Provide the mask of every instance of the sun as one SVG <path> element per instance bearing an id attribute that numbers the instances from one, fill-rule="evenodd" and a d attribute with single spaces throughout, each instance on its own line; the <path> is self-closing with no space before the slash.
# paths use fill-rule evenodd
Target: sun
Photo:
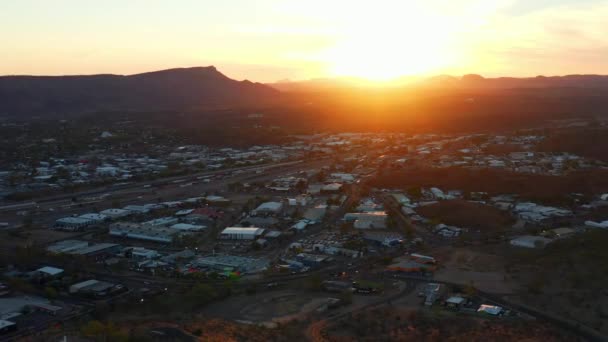
<path id="1" fill-rule="evenodd" d="M 380 16 L 366 16 L 364 20 L 360 20 L 361 16 L 355 16 L 353 20 L 342 26 L 343 30 L 333 46 L 325 52 L 325 59 L 330 73 L 334 76 L 350 76 L 363 78 L 375 81 L 390 80 L 401 76 L 425 74 L 439 71 L 449 66 L 456 59 L 457 52 L 451 42 L 452 23 L 444 18 L 440 20 L 424 12 L 406 12 L 395 8 L 395 13 L 384 13 Z"/>

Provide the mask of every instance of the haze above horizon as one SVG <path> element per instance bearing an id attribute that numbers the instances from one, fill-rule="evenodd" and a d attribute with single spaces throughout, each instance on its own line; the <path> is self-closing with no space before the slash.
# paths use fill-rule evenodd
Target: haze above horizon
<path id="1" fill-rule="evenodd" d="M 605 20 L 608 16 L 608 0 L 537 0 L 533 2 L 520 0 L 452 0 L 408 1 L 400 0 L 356 1 L 239 0 L 215 1 L 107 0 L 102 2 L 21 0 L 3 4 L 0 9 L 1 55 L 0 74 L 24 74 L 49 75 L 114 73 L 129 74 L 183 66 L 214 65 L 229 77 L 263 82 L 339 77 L 353 77 L 374 80 L 387 80 L 414 75 L 478 73 L 488 77 L 608 73 L 608 38 Z"/>

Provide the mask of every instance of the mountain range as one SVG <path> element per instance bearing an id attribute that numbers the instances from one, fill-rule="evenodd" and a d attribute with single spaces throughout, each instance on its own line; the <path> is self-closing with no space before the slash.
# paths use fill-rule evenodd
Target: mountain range
<path id="1" fill-rule="evenodd" d="M 115 75 L 109 74 L 74 76 L 0 76 L 0 117 L 20 117 L 25 118 L 35 116 L 54 117 L 91 112 L 124 110 L 143 111 L 206 109 L 264 106 L 280 103 L 286 104 L 310 101 L 304 93 L 311 92 L 328 99 L 337 94 L 346 98 L 358 98 L 367 94 L 377 94 L 385 89 L 390 89 L 386 94 L 398 97 L 410 90 L 440 89 L 444 90 L 487 91 L 503 91 L 515 89 L 525 92 L 529 89 L 557 94 L 599 95 L 608 93 L 608 76 L 594 75 L 574 75 L 550 77 L 541 76 L 530 78 L 486 78 L 474 74 L 457 77 L 443 75 L 430 78 L 403 78 L 392 84 L 377 83 L 374 92 L 368 91 L 362 79 L 353 78 L 321 79 L 297 82 L 281 82 L 265 84 L 234 80 L 221 73 L 213 66 L 207 67 L 179 68 L 131 75 Z M 348 91 L 357 87 L 356 96 Z"/>
<path id="2" fill-rule="evenodd" d="M 221 73 L 214 66 L 204 67 L 182 68 L 158 71 L 125 76 L 108 74 L 77 76 L 0 76 L 0 116 L 13 116 L 47 114 L 62 114 L 109 110 L 152 110 L 249 105 L 271 102 L 277 98 L 279 91 L 265 85 L 248 81 L 237 81 L 229 78 Z"/>

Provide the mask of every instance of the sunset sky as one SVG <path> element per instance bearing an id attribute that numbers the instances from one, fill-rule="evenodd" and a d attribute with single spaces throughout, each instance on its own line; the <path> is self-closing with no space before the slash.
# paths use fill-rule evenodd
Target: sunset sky
<path id="1" fill-rule="evenodd" d="M 407 75 L 418 75 L 479 73 L 488 76 L 523 76 L 592 73 L 608 74 L 608 0 L 382 0 L 368 1 L 346 0 L 74 0 L 3 0 L 0 6 L 0 74 L 76 74 L 113 73 L 128 74 L 175 67 L 214 65 L 230 77 L 265 82 L 339 76 L 352 76 L 382 80 Z"/>

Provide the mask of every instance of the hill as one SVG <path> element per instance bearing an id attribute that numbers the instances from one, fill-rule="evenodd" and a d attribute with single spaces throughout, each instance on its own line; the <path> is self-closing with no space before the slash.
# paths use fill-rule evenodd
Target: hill
<path id="1" fill-rule="evenodd" d="M 236 81 L 225 76 L 214 67 L 179 68 L 125 76 L 121 75 L 51 76 L 0 76 L 0 116 L 47 115 L 116 110 L 136 110 L 141 111 L 167 109 L 213 108 L 219 108 L 227 106 L 252 105 L 267 103 L 274 101 L 280 93 L 276 90 L 264 85 L 247 81 Z"/>

